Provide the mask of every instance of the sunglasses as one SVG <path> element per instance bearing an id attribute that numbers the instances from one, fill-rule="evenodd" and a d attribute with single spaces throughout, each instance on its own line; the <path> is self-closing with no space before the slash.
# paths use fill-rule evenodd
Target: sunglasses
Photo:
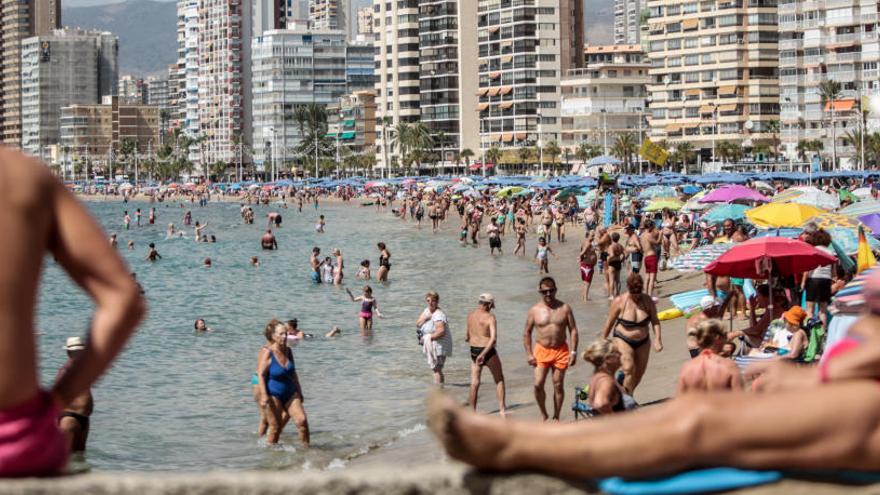
<path id="1" fill-rule="evenodd" d="M 557 292 L 557 289 L 555 288 L 551 288 L 553 289 L 539 289 L 538 292 L 544 295 L 547 295 L 552 294 Z"/>

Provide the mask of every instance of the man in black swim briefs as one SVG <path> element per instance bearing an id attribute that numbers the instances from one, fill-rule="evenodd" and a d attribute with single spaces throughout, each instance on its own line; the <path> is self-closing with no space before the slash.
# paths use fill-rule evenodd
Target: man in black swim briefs
<path id="1" fill-rule="evenodd" d="M 484 293 L 479 296 L 479 306 L 468 315 L 466 340 L 470 345 L 471 358 L 473 363 L 471 367 L 471 381 L 469 397 L 469 402 L 472 408 L 476 410 L 482 370 L 485 365 L 491 372 L 496 385 L 496 394 L 499 406 L 499 412 L 502 416 L 506 415 L 505 392 L 505 387 L 501 361 L 496 351 L 497 333 L 496 318 L 491 312 L 495 305 L 494 297 L 490 294 Z"/>
<path id="2" fill-rule="evenodd" d="M 93 399 L 90 388 L 73 399 L 64 409 L 59 418 L 59 428 L 67 439 L 70 451 L 74 453 L 85 451 L 90 427 L 90 416 L 93 410 Z M 68 370 L 76 358 L 85 348 L 83 340 L 79 337 L 71 337 L 67 339 L 65 348 L 68 356 L 68 360 L 58 373 L 58 379 Z"/>

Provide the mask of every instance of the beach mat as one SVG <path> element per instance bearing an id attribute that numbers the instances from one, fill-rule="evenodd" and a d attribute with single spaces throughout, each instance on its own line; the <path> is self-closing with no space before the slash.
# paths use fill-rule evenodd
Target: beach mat
<path id="1" fill-rule="evenodd" d="M 711 468 L 680 473 L 671 476 L 644 480 L 628 480 L 616 477 L 600 481 L 599 487 L 603 492 L 613 495 L 653 495 L 700 494 L 734 490 L 776 483 L 785 478 L 813 481 L 862 485 L 880 483 L 880 473 L 854 472 L 800 472 L 784 473 L 777 471 L 755 471 L 732 468 Z"/>
<path id="2" fill-rule="evenodd" d="M 670 300 L 675 307 L 683 312 L 686 312 L 700 306 L 700 300 L 705 296 L 709 295 L 708 289 L 699 289 L 695 290 L 676 294 L 670 296 Z"/>

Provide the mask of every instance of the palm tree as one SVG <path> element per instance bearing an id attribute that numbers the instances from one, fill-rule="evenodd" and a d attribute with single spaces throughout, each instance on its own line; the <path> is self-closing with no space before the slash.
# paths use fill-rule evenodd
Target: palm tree
<path id="1" fill-rule="evenodd" d="M 411 147 L 412 139 L 412 128 L 407 122 L 400 122 L 391 130 L 390 134 L 389 143 L 391 148 L 396 150 L 398 156 L 402 161 L 407 156 Z"/>
<path id="2" fill-rule="evenodd" d="M 532 149 L 528 147 L 523 147 L 518 150 L 518 156 L 522 164 L 527 167 L 527 166 L 531 165 L 532 155 Z"/>
<path id="3" fill-rule="evenodd" d="M 435 141 L 429 129 L 422 122 L 417 122 L 411 126 L 411 145 L 413 152 L 410 162 L 416 164 L 420 170 L 422 163 L 428 155 L 429 152 L 433 149 Z"/>
<path id="4" fill-rule="evenodd" d="M 469 167 L 470 163 L 470 159 L 474 157 L 475 153 L 471 150 L 468 148 L 466 148 L 461 151 L 461 156 L 464 161 L 465 165 L 465 167 Z"/>
<path id="5" fill-rule="evenodd" d="M 488 161 L 498 167 L 500 161 L 502 156 L 502 153 L 500 149 L 494 145 L 486 151 L 485 156 Z M 486 163 L 481 163 L 483 172 L 485 176 L 486 167 Z"/>
<path id="6" fill-rule="evenodd" d="M 557 164 L 557 158 L 562 152 L 558 145 L 555 141 L 552 141 L 543 147 L 544 156 L 545 155 L 549 157 L 549 162 L 553 164 Z"/>
<path id="7" fill-rule="evenodd" d="M 696 159 L 696 152 L 690 142 L 679 142 L 676 146 L 675 150 L 675 154 L 679 162 L 686 168 L 692 160 Z"/>
<path id="8" fill-rule="evenodd" d="M 452 158 L 454 165 L 454 169 L 453 174 L 459 168 L 462 162 L 462 152 L 456 150 L 454 151 L 453 152 Z"/>
<path id="9" fill-rule="evenodd" d="M 635 136 L 631 133 L 622 133 L 617 136 L 611 150 L 611 154 L 624 162 L 624 170 L 630 171 L 632 163 L 632 158 L 634 154 L 638 152 L 638 147 Z"/>
<path id="10" fill-rule="evenodd" d="M 842 86 L 840 82 L 830 79 L 819 83 L 819 90 L 823 108 L 830 108 L 831 112 L 832 144 L 832 169 L 836 169 L 837 165 L 836 141 L 835 102 L 840 96 L 842 91 Z"/>
<path id="11" fill-rule="evenodd" d="M 771 143 L 773 151 L 773 155 L 776 161 L 779 161 L 780 156 L 779 149 L 781 142 L 779 134 L 780 132 L 780 122 L 777 118 L 766 122 L 766 131 L 771 134 Z"/>

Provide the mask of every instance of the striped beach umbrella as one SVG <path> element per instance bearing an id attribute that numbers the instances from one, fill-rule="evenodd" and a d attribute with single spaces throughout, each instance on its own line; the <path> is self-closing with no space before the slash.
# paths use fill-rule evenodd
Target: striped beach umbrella
<path id="1" fill-rule="evenodd" d="M 864 271 L 855 278 L 835 295 L 832 301 L 834 308 L 838 311 L 848 313 L 856 313 L 860 312 L 864 305 L 863 288 L 866 279 L 879 269 L 876 265 L 875 267 Z"/>
<path id="2" fill-rule="evenodd" d="M 671 265 L 673 268 L 681 272 L 700 272 L 710 263 L 733 247 L 735 244 L 727 243 L 720 243 L 699 247 L 672 260 Z"/>
<path id="3" fill-rule="evenodd" d="M 867 215 L 874 213 L 880 213 L 880 201 L 872 200 L 865 200 L 851 205 L 842 209 L 837 213 L 850 218 L 856 218 L 860 216 Z"/>
<path id="4" fill-rule="evenodd" d="M 814 223 L 821 228 L 828 230 L 834 228 L 839 228 L 858 229 L 858 221 L 851 219 L 846 216 L 828 212 L 823 212 L 807 220 L 804 224 Z"/>
<path id="5" fill-rule="evenodd" d="M 643 190 L 639 195 L 639 199 L 671 198 L 677 198 L 678 194 L 673 187 L 657 185 L 658 186 L 651 186 Z"/>

